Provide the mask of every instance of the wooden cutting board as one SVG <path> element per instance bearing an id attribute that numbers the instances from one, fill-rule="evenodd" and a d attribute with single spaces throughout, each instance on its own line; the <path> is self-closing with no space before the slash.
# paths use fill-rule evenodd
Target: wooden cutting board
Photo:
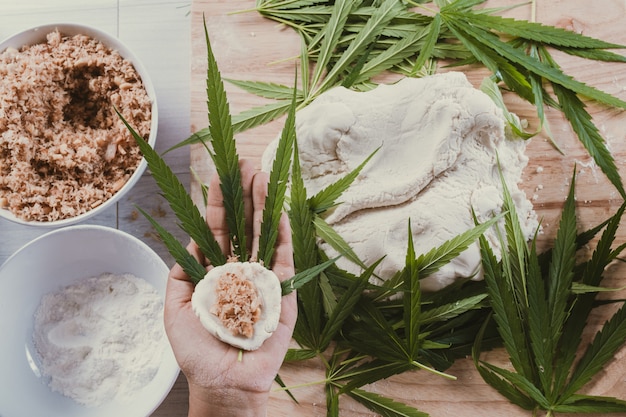
<path id="1" fill-rule="evenodd" d="M 204 17 L 222 76 L 227 78 L 276 82 L 291 85 L 300 45 L 298 36 L 290 29 L 263 18 L 256 11 L 236 12 L 254 8 L 254 0 L 193 0 L 191 16 L 192 21 L 191 112 L 192 132 L 207 126 L 205 82 L 206 72 L 206 52 L 203 24 Z M 555 227 L 568 189 L 574 163 L 578 168 L 576 195 L 581 228 L 593 226 L 613 214 L 621 203 L 619 195 L 592 161 L 559 113 L 549 112 L 550 127 L 564 154 L 557 152 L 543 134 L 533 138 L 526 150 L 530 160 L 524 174 L 522 186 L 543 220 L 544 232 L 540 238 L 540 245 L 548 245 L 554 237 Z M 456 376 L 457 381 L 450 381 L 424 371 L 410 372 L 373 384 L 368 389 L 412 405 L 434 417 L 455 416 L 473 417 L 484 416 L 530 416 L 530 414 L 513 406 L 482 381 L 471 360 L 459 360 L 448 372 Z M 615 43 L 626 44 L 626 1 L 620 0 L 536 0 L 536 11 L 529 3 L 503 14 L 507 16 L 530 20 L 534 13 L 538 22 L 565 28 Z M 626 100 L 626 65 L 589 62 L 558 54 L 558 61 L 567 72 L 578 79 Z M 326 407 L 322 384 L 292 390 L 299 402 L 295 403 L 283 392 L 272 392 L 269 416 L 324 416 Z M 608 143 L 619 167 L 622 177 L 626 179 L 626 112 L 590 104 L 588 109 Z M 626 349 L 622 349 L 615 360 L 587 387 L 586 393 L 626 398 Z M 239 155 L 251 160 L 260 168 L 260 157 L 267 144 L 278 135 L 283 124 L 282 120 L 237 135 Z M 323 381 L 323 369 L 316 360 L 302 363 L 284 365 L 280 375 L 289 387 Z M 202 182 L 207 182 L 214 170 L 207 152 L 200 145 L 191 148 L 191 166 Z M 265 101 L 226 84 L 232 115 Z M 530 122 L 531 128 L 538 126 L 533 108 L 513 95 L 506 95 L 507 108 Z M 622 263 L 610 267 L 605 284 L 623 287 L 626 282 L 626 268 Z M 347 398 L 342 398 L 341 416 L 369 416 L 374 414 Z M 482 69 L 466 68 L 465 72 L 472 83 L 478 86 L 486 73 Z M 610 309 L 596 312 L 591 318 L 590 333 L 607 318 Z M 506 366 L 507 360 L 505 352 L 498 350 L 487 354 L 490 361 Z M 495 7 L 519 4 L 520 0 L 490 0 L 485 6 Z M 198 179 L 191 183 L 193 198 L 199 203 L 201 196 Z M 622 243 L 626 236 L 626 227 L 622 227 L 617 240 Z"/>

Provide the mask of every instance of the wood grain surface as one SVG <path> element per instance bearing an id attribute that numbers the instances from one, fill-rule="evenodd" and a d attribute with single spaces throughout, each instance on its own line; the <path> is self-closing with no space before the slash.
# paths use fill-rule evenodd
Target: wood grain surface
<path id="1" fill-rule="evenodd" d="M 270 81 L 289 85 L 292 81 L 300 41 L 292 30 L 265 19 L 254 11 L 233 13 L 254 7 L 253 0 L 194 0 L 192 4 L 191 129 L 197 131 L 207 125 L 205 84 L 206 70 L 206 52 L 203 28 L 203 15 L 206 20 L 210 38 L 223 78 Z M 522 186 L 543 221 L 544 231 L 539 240 L 543 248 L 554 238 L 555 225 L 568 189 L 574 165 L 578 168 L 576 196 L 581 229 L 595 225 L 615 212 L 622 202 L 619 195 L 592 161 L 560 114 L 550 111 L 549 116 L 550 126 L 564 154 L 557 152 L 543 134 L 533 138 L 527 148 L 530 161 L 524 174 Z M 434 417 L 455 416 L 527 416 L 531 414 L 510 404 L 481 380 L 470 359 L 458 361 L 448 372 L 458 379 L 450 381 L 423 371 L 410 372 L 373 384 L 369 389 L 412 405 Z M 536 18 L 540 22 L 565 28 L 615 43 L 626 44 L 626 32 L 622 29 L 626 18 L 626 2 L 622 0 L 536 0 Z M 626 65 L 591 62 L 557 54 L 557 60 L 568 73 L 583 81 L 622 99 L 626 99 Z M 284 393 L 277 391 L 272 393 L 269 416 L 324 416 L 326 411 L 322 383 L 292 390 L 299 402 L 295 403 Z M 626 179 L 626 115 L 623 111 L 607 108 L 590 103 L 588 108 L 613 153 L 622 177 Z M 626 398 L 626 370 L 624 359 L 626 349 L 622 349 L 614 360 L 586 389 L 586 393 Z M 283 119 L 237 136 L 240 156 L 251 160 L 260 168 L 260 157 L 267 144 L 279 134 Z M 324 380 L 323 369 L 315 360 L 303 363 L 284 365 L 280 375 L 288 386 L 307 384 Z M 195 145 L 191 151 L 191 164 L 202 182 L 208 181 L 214 170 L 204 148 Z M 227 84 L 230 105 L 232 114 L 265 102 Z M 529 121 L 531 129 L 538 125 L 534 108 L 513 95 L 505 95 L 510 110 Z M 347 398 L 342 398 L 340 416 L 370 416 L 374 414 Z M 623 286 L 626 279 L 624 266 L 617 264 L 610 267 L 605 285 Z M 534 16 L 529 4 L 509 11 L 504 15 L 529 20 Z M 487 72 L 476 68 L 462 68 L 472 83 L 478 86 Z M 588 337 L 606 318 L 611 308 L 595 312 L 591 320 Z M 487 354 L 489 360 L 507 367 L 507 356 L 501 349 Z M 519 0 L 490 0 L 486 7 L 520 4 Z M 192 193 L 197 202 L 202 201 L 197 180 L 192 180 Z M 626 228 L 622 227 L 618 235 L 619 242 L 624 242 Z"/>

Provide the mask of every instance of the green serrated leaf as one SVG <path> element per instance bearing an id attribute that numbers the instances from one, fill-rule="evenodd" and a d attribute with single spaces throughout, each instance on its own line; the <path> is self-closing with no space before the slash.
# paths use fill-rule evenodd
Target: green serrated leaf
<path id="1" fill-rule="evenodd" d="M 300 59 L 300 65 L 301 81 L 302 93 L 303 97 L 309 97 L 310 77 L 310 63 L 311 59 L 308 53 L 307 45 L 304 39 L 305 38 L 301 38 Z"/>
<path id="2" fill-rule="evenodd" d="M 320 81 L 335 49 L 342 33 L 345 24 L 353 8 L 357 7 L 360 1 L 355 2 L 344 0 L 337 0 L 334 4 L 331 14 L 322 32 L 324 36 L 321 41 L 320 52 L 317 59 L 317 62 L 311 82 L 311 89 L 315 88 Z"/>
<path id="3" fill-rule="evenodd" d="M 334 310 L 331 313 L 326 325 L 322 330 L 320 340 L 320 346 L 325 350 L 333 339 L 335 335 L 339 332 L 344 322 L 350 315 L 354 307 L 363 295 L 363 293 L 368 284 L 369 279 L 379 262 L 377 262 L 368 268 L 361 276 L 354 280 L 351 286 L 346 289 L 346 290 L 338 300 Z"/>
<path id="4" fill-rule="evenodd" d="M 540 124 L 538 131 L 543 130 L 546 134 L 552 144 L 559 152 L 563 154 L 563 152 L 557 143 L 551 131 L 547 117 L 544 108 L 544 103 L 558 109 L 558 103 L 554 102 L 545 90 L 544 90 L 541 77 L 534 74 L 529 74 L 529 79 L 532 87 L 533 97 L 533 102 L 536 108 L 537 114 Z M 533 44 L 530 47 L 530 56 L 539 59 L 539 53 L 537 45 Z"/>
<path id="5" fill-rule="evenodd" d="M 278 143 L 275 158 L 270 173 L 267 195 L 263 212 L 259 240 L 258 259 L 269 267 L 275 250 L 275 243 L 277 239 L 280 219 L 282 215 L 285 198 L 290 171 L 294 145 L 296 134 L 295 124 L 296 104 L 295 89 L 294 88 L 291 108 L 284 126 Z"/>
<path id="6" fill-rule="evenodd" d="M 334 258 L 317 265 L 316 265 L 300 272 L 299 272 L 289 279 L 281 282 L 282 294 L 283 296 L 288 294 L 294 291 L 299 289 L 319 275 L 322 272 L 331 265 L 335 263 L 339 258 Z"/>
<path id="7" fill-rule="evenodd" d="M 292 105 L 291 100 L 282 100 L 276 102 L 256 107 L 244 111 L 232 117 L 233 123 L 233 127 L 236 133 L 244 131 L 254 127 L 259 126 L 274 120 L 288 113 L 288 112 Z"/>
<path id="8" fill-rule="evenodd" d="M 199 184 L 202 196 L 202 200 L 203 204 L 202 207 L 206 207 L 207 206 L 208 196 L 208 185 L 204 183 L 197 171 L 195 170 L 193 166 L 190 169 L 192 176 L 198 184 Z"/>
<path id="9" fill-rule="evenodd" d="M 546 288 L 535 246 L 534 241 L 528 254 L 527 266 L 528 292 L 528 303 L 529 307 L 527 316 L 529 343 L 533 356 L 534 361 L 533 365 L 537 368 L 538 383 L 550 402 L 555 402 L 555 390 L 553 386 L 554 363 L 559 339 L 553 335 L 552 327 L 548 324 L 553 321 L 546 292 Z"/>
<path id="10" fill-rule="evenodd" d="M 206 85 L 209 126 L 211 137 L 212 152 L 210 154 L 220 180 L 220 186 L 223 196 L 223 202 L 226 213 L 226 220 L 234 255 L 242 262 L 247 261 L 249 256 L 247 251 L 244 204 L 240 170 L 229 106 L 224 86 L 215 57 L 212 50 L 207 27 L 205 21 L 204 28 L 207 51 L 207 70 Z"/>
<path id="11" fill-rule="evenodd" d="M 564 328 L 561 343 L 562 348 L 555 361 L 555 386 L 562 387 L 568 378 L 578 350 L 573 346 L 579 346 L 582 339 L 582 334 L 587 323 L 587 319 L 595 305 L 595 293 L 589 293 L 578 296 L 573 304 L 567 321 Z M 593 252 L 591 259 L 585 263 L 580 281 L 585 285 L 599 286 L 606 267 L 612 260 L 611 247 L 624 210 L 623 205 L 614 216 L 592 229 L 579 235 L 577 241 L 578 248 L 587 243 L 589 238 L 596 235 L 601 227 L 605 229 Z"/>
<path id="12" fill-rule="evenodd" d="M 368 60 L 373 49 L 374 49 L 375 44 L 373 41 L 357 60 L 354 65 L 350 68 L 347 75 L 346 75 L 340 85 L 345 88 L 351 88 L 356 82 L 360 78 L 362 70 L 364 66 Z"/>
<path id="13" fill-rule="evenodd" d="M 171 169 L 160 156 L 127 122 L 122 116 L 118 113 L 138 145 L 156 182 L 173 211 L 181 223 L 181 227 L 197 245 L 213 266 L 221 265 L 226 262 L 226 258 L 200 212 L 183 185 L 174 174 Z"/>
<path id="14" fill-rule="evenodd" d="M 291 399 L 297 404 L 298 404 L 298 402 L 294 395 L 291 392 L 291 391 L 286 388 L 286 386 L 281 377 L 280 374 L 277 374 L 274 380 L 280 387 L 284 389 Z"/>
<path id="15" fill-rule="evenodd" d="M 454 20 L 450 20 L 446 16 L 442 16 L 447 26 L 472 54 L 476 60 L 480 62 L 493 72 L 495 76 L 504 81 L 508 87 L 520 96 L 530 102 L 533 102 L 534 98 L 531 86 L 523 73 L 514 65 L 509 61 L 505 59 L 498 53 L 490 48 L 485 48 L 481 42 L 472 34 L 467 32 L 464 27 L 460 25 Z M 484 31 L 483 36 L 490 37 L 494 36 L 487 31 Z"/>
<path id="16" fill-rule="evenodd" d="M 566 398 L 575 393 L 593 378 L 604 366 L 608 361 L 612 359 L 619 348 L 623 345 L 626 338 L 626 306 L 622 306 L 604 325 L 601 330 L 596 335 L 590 346 L 586 349 L 584 353 L 571 376 L 570 381 L 566 388 L 563 392 L 562 396 Z"/>
<path id="17" fill-rule="evenodd" d="M 598 227 L 580 236 L 576 236 L 576 222 L 574 192 L 575 182 L 573 178 L 553 247 L 544 257 L 551 262 L 548 268 L 541 266 L 543 259 L 536 255 L 534 241 L 530 250 L 522 250 L 520 241 L 503 252 L 501 264 L 496 261 L 485 240 L 481 238 L 485 278 L 498 328 L 515 370 L 511 372 L 483 362 L 476 364 L 485 380 L 512 401 L 525 406 L 534 403 L 533 407 L 547 411 L 564 410 L 575 412 L 576 406 L 565 406 L 576 394 L 614 355 L 626 338 L 626 309 L 624 305 L 603 327 L 571 373 L 571 368 L 575 360 L 586 319 L 593 307 L 593 295 L 584 294 L 572 301 L 573 272 L 581 269 L 575 267 L 576 252 L 582 241 L 598 232 Z M 607 228 L 603 234 L 605 241 L 599 243 L 600 250 L 585 269 L 601 275 L 604 268 L 614 257 L 610 245 L 615 236 L 615 231 L 623 212 L 622 208 L 611 220 L 603 223 Z M 516 240 L 518 218 L 512 214 L 507 221 L 507 241 Z M 526 281 L 507 276 L 518 274 L 525 270 Z M 591 409 L 590 404 L 581 403 L 578 412 Z M 505 210 L 512 204 L 510 197 L 505 196 Z M 513 290 L 522 294 L 513 298 Z M 622 252 L 624 244 L 614 250 Z M 598 284 L 599 278 L 594 277 L 593 282 Z"/>
<path id="18" fill-rule="evenodd" d="M 295 95 L 299 102 L 304 97 L 301 91 L 285 85 L 270 82 L 252 81 L 229 79 L 223 79 L 247 92 L 265 98 L 277 100 L 289 100 L 291 101 L 294 96 L 294 89 L 295 91 Z"/>
<path id="19" fill-rule="evenodd" d="M 405 342 L 397 335 L 393 327 L 380 310 L 369 299 L 362 299 L 356 307 L 354 313 L 358 318 L 358 326 L 346 329 L 346 336 L 350 345 L 358 352 L 390 362 L 401 362 L 408 366 Z"/>
<path id="20" fill-rule="evenodd" d="M 435 4 L 436 4 L 441 8 L 442 12 L 451 11 L 461 11 L 468 12 L 474 7 L 480 4 L 485 3 L 486 0 L 435 0 Z"/>
<path id="21" fill-rule="evenodd" d="M 561 47 L 557 49 L 570 55 L 590 60 L 609 62 L 617 62 L 622 63 L 626 62 L 626 57 L 612 52 L 608 51 L 593 49 L 567 48 Z"/>
<path id="22" fill-rule="evenodd" d="M 207 272 L 204 266 L 200 264 L 178 240 L 145 211 L 138 207 L 137 209 L 151 224 L 155 229 L 166 246 L 169 252 L 190 278 L 195 285 L 203 279 Z"/>
<path id="23" fill-rule="evenodd" d="M 455 19 L 454 25 L 461 28 L 488 49 L 494 51 L 511 62 L 522 66 L 527 70 L 532 72 L 554 83 L 562 86 L 579 94 L 607 105 L 626 109 L 626 103 L 618 98 L 583 83 L 565 74 L 560 70 L 545 64 L 538 60 L 531 58 L 523 52 L 502 41 L 489 33 L 461 20 Z M 455 17 L 447 16 L 448 22 Z"/>
<path id="24" fill-rule="evenodd" d="M 540 23 L 503 17 L 489 14 L 480 13 L 457 13 L 450 16 L 459 19 L 466 19 L 471 21 L 472 25 L 516 37 L 524 38 L 528 40 L 550 45 L 574 48 L 597 49 L 609 49 L 624 48 L 624 46 L 607 42 L 557 27 L 544 25 Z"/>
<path id="25" fill-rule="evenodd" d="M 287 362 L 292 362 L 308 360 L 313 358 L 317 356 L 317 352 L 309 349 L 288 349 L 284 359 Z"/>
<path id="26" fill-rule="evenodd" d="M 574 190 L 575 186 L 575 174 L 573 174 L 569 192 L 563 208 L 560 222 L 554 244 L 547 280 L 547 303 L 549 323 L 547 327 L 551 341 L 548 346 L 558 346 L 569 312 L 569 302 L 576 258 L 576 219 Z M 563 349 L 570 349 L 575 354 L 575 346 L 564 346 Z M 562 354 L 567 356 L 566 352 Z"/>
<path id="27" fill-rule="evenodd" d="M 427 33 L 427 28 L 416 28 L 387 47 L 379 54 L 374 56 L 367 62 L 364 65 L 360 72 L 359 77 L 354 81 L 354 85 L 363 83 L 382 73 L 386 70 L 390 70 L 396 65 L 400 64 L 405 60 L 416 54 L 420 49 L 421 44 Z"/>
<path id="28" fill-rule="evenodd" d="M 532 361 L 529 350 L 526 345 L 526 332 L 518 309 L 519 299 L 514 298 L 511 280 L 507 278 L 502 267 L 495 257 L 491 248 L 485 238 L 480 236 L 481 255 L 485 281 L 498 330 L 514 368 L 524 375 L 533 375 Z M 502 252 L 502 257 L 506 258 L 506 251 Z"/>
<path id="29" fill-rule="evenodd" d="M 380 380 L 385 379 L 390 377 L 412 369 L 412 366 L 406 362 L 388 362 L 377 359 L 373 359 L 364 363 L 361 361 L 355 366 L 343 370 L 334 375 L 333 382 L 344 382 L 340 389 L 339 393 L 345 393 L 355 389 Z"/>
<path id="30" fill-rule="evenodd" d="M 420 275 L 419 266 L 416 257 L 410 220 L 408 226 L 408 238 L 407 251 L 405 259 L 405 266 L 401 273 L 404 283 L 403 290 L 405 335 L 407 346 L 407 353 L 410 361 L 416 361 L 418 358 L 418 353 L 421 347 L 421 341 L 420 332 L 422 321 L 421 313 L 422 314 L 420 281 Z"/>
<path id="31" fill-rule="evenodd" d="M 482 224 L 478 225 L 471 229 L 464 232 L 445 242 L 437 247 L 433 248 L 426 253 L 419 256 L 417 260 L 417 265 L 419 269 L 419 273 L 422 278 L 434 273 L 459 255 L 473 243 L 488 229 L 504 216 L 501 214 L 490 219 Z"/>
<path id="32" fill-rule="evenodd" d="M 355 389 L 348 392 L 348 395 L 369 409 L 384 417 L 426 417 L 429 415 L 414 408 L 377 394 L 360 389 Z"/>
<path id="33" fill-rule="evenodd" d="M 336 251 L 344 257 L 364 269 L 368 268 L 350 246 L 331 226 L 326 223 L 322 217 L 318 215 L 314 215 L 313 223 L 315 226 L 317 236 L 327 243 Z"/>
<path id="34" fill-rule="evenodd" d="M 482 307 L 482 302 L 487 298 L 487 294 L 480 294 L 461 299 L 452 303 L 442 305 L 431 308 L 423 309 L 421 316 L 421 321 L 422 325 L 437 322 L 443 322 L 451 319 L 473 309 L 480 308 Z"/>
<path id="35" fill-rule="evenodd" d="M 480 86 L 480 90 L 489 96 L 496 106 L 502 110 L 503 115 L 509 126 L 515 135 L 523 139 L 529 139 L 536 135 L 539 132 L 529 133 L 525 131 L 519 118 L 508 110 L 501 92 L 498 86 L 491 77 L 485 77 Z"/>
<path id="36" fill-rule="evenodd" d="M 433 18 L 431 24 L 427 27 L 428 33 L 425 38 L 423 46 L 420 51 L 417 59 L 414 64 L 414 67 L 412 73 L 416 74 L 426 63 L 431 57 L 436 44 L 439 37 L 441 26 L 441 14 L 436 14 Z"/>
<path id="37" fill-rule="evenodd" d="M 291 100 L 283 100 L 271 103 L 245 110 L 234 116 L 232 116 L 233 130 L 235 134 L 272 121 L 286 114 L 291 106 Z M 208 127 L 194 132 L 191 136 L 168 149 L 167 152 L 186 146 L 197 144 L 206 144 L 211 142 L 212 136 Z"/>
<path id="38" fill-rule="evenodd" d="M 347 67 L 358 60 L 362 53 L 364 53 L 370 43 L 380 35 L 382 31 L 394 16 L 394 14 L 401 10 L 400 4 L 398 0 L 383 0 L 381 4 L 367 21 L 363 27 L 349 44 L 348 48 L 341 55 L 338 61 L 332 67 L 325 76 L 321 84 L 317 89 L 317 92 L 324 92 L 334 84 L 341 73 L 345 71 Z M 352 3 L 360 3 L 360 1 L 353 1 Z"/>
<path id="39" fill-rule="evenodd" d="M 591 115 L 585 109 L 584 103 L 572 92 L 557 85 L 554 85 L 554 89 L 557 96 L 563 112 L 583 145 L 597 164 L 623 197 L 626 197 L 626 192 L 623 185 L 622 180 L 614 159 L 604 140 L 600 134 L 598 128 L 593 124 Z"/>
<path id="40" fill-rule="evenodd" d="M 339 417 L 339 396 L 334 386 L 328 383 L 325 387 L 327 410 L 326 417 Z"/>
<path id="41" fill-rule="evenodd" d="M 596 286 L 587 285 L 577 282 L 573 282 L 571 290 L 574 295 L 592 294 L 623 291 L 626 287 L 626 286 L 623 287 L 611 288 Z"/>
<path id="42" fill-rule="evenodd" d="M 516 385 L 507 380 L 501 376 L 495 371 L 493 366 L 488 367 L 478 364 L 477 369 L 484 381 L 494 388 L 504 397 L 514 404 L 525 410 L 533 410 L 535 407 L 535 402 L 525 393 L 518 389 Z"/>
<path id="43" fill-rule="evenodd" d="M 294 151 L 291 186 L 291 205 L 288 213 L 291 226 L 295 269 L 298 273 L 316 266 L 318 262 L 318 255 L 315 232 L 313 221 L 313 213 L 308 203 L 307 192 L 302 177 L 297 142 L 297 138 L 294 144 Z M 322 303 L 320 287 L 317 283 L 313 275 L 309 283 L 301 287 L 298 292 L 299 306 L 299 317 L 294 334 L 298 342 L 312 348 L 316 346 L 322 324 Z"/>
<path id="44" fill-rule="evenodd" d="M 291 203 L 289 214 L 292 231 L 294 250 L 294 261 L 297 269 L 307 269 L 317 264 L 317 255 L 315 237 L 315 232 L 313 220 L 314 215 L 308 203 L 307 192 L 302 176 L 298 151 L 297 138 L 294 144 L 294 152 L 290 195 L 291 199 Z"/>
<path id="45" fill-rule="evenodd" d="M 310 206 L 316 213 L 320 213 L 330 208 L 336 204 L 336 201 L 340 196 L 354 181 L 368 162 L 370 161 L 380 148 L 378 148 L 373 152 L 356 168 L 334 183 L 327 186 L 309 199 Z"/>
<path id="46" fill-rule="evenodd" d="M 528 305 L 527 274 L 527 262 L 528 250 L 526 238 L 521 228 L 520 222 L 515 203 L 512 197 L 501 172 L 500 173 L 502 186 L 503 188 L 503 197 L 505 213 L 505 230 L 506 234 L 505 238 L 502 242 L 502 246 L 507 249 L 502 256 L 502 261 L 504 269 L 514 295 L 518 301 L 517 305 L 520 312 L 520 317 L 524 318 L 525 314 L 523 313 Z"/>
<path id="47" fill-rule="evenodd" d="M 602 280 L 605 269 L 625 247 L 622 243 L 615 251 L 610 248 L 615 241 L 617 232 L 626 209 L 626 203 L 622 203 L 616 213 L 600 225 L 604 230 L 592 254 L 591 260 L 585 264 L 585 268 L 582 277 L 583 284 L 598 286 Z M 590 230 L 590 235 L 595 235 L 597 228 Z"/>
<path id="48" fill-rule="evenodd" d="M 567 413 L 626 413 L 626 402 L 624 401 L 609 397 L 582 395 L 572 395 L 566 404 L 558 405 L 554 408 L 554 412 Z"/>

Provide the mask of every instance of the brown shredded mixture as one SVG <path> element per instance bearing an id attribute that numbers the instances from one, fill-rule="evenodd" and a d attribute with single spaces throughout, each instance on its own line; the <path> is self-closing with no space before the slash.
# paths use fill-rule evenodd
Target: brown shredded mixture
<path id="1" fill-rule="evenodd" d="M 261 302 L 258 296 L 254 283 L 247 279 L 240 277 L 236 274 L 228 272 L 221 276 L 218 281 L 216 289 L 216 303 L 211 307 L 210 312 L 218 317 L 224 326 L 235 336 L 241 335 L 247 338 L 251 338 L 254 334 L 254 324 L 261 318 Z"/>
<path id="2" fill-rule="evenodd" d="M 130 62 L 98 41 L 83 35 L 67 37 L 56 31 L 47 35 L 47 42 L 18 49 L 10 48 L 0 53 L 0 207 L 10 210 L 16 217 L 33 221 L 51 221 L 73 217 L 95 208 L 114 195 L 125 183 L 136 169 L 141 159 L 140 152 L 133 139 L 115 112 L 114 106 L 144 139 L 148 139 L 151 117 L 151 103 L 139 76 Z"/>

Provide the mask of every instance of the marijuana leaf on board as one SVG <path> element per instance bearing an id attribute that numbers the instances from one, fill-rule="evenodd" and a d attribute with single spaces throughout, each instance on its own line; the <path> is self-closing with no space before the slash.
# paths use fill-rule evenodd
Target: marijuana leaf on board
<path id="1" fill-rule="evenodd" d="M 596 292 L 577 293 L 573 289 L 576 282 L 595 286 L 599 285 L 606 266 L 624 249 L 624 245 L 611 249 L 624 209 L 624 205 L 605 223 L 606 227 L 590 259 L 576 266 L 576 254 L 581 239 L 577 232 L 574 192 L 575 180 L 573 176 L 552 250 L 538 257 L 533 239 L 529 248 L 510 244 L 518 240 L 519 221 L 515 215 L 513 202 L 505 189 L 505 207 L 511 214 L 507 216 L 505 236 L 501 237 L 501 245 L 508 245 L 509 250 L 503 251 L 501 260 L 497 261 L 486 240 L 481 236 L 481 246 L 486 283 L 494 318 L 514 369 L 507 370 L 479 359 L 481 336 L 477 338 L 473 353 L 476 366 L 483 379 L 516 405 L 529 410 L 544 410 L 549 416 L 563 412 L 626 412 L 626 402 L 613 398 L 593 396 L 581 396 L 578 392 L 613 356 L 626 338 L 626 307 L 622 306 L 602 327 L 589 346 L 584 349 L 580 360 L 575 362 L 576 354 L 580 353 L 582 332 L 594 304 Z M 600 230 L 594 227 L 594 234 Z"/>

